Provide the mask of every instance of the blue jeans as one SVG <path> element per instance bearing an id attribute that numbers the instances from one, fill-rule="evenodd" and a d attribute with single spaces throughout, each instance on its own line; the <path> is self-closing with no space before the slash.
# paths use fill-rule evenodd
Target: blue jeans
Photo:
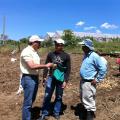
<path id="1" fill-rule="evenodd" d="M 62 85 L 63 83 L 55 79 L 56 78 L 49 77 L 46 83 L 45 94 L 43 104 L 42 111 L 42 115 L 43 115 L 47 116 L 49 113 L 50 107 L 50 103 L 52 95 L 55 89 L 56 91 L 55 90 L 55 95 L 56 99 L 55 97 L 54 112 L 53 110 L 54 115 L 59 115 L 61 108 L 62 102 L 63 90 Z"/>
<path id="2" fill-rule="evenodd" d="M 31 76 L 27 75 L 23 75 L 21 81 L 22 87 L 23 85 L 24 93 L 24 100 L 22 110 L 22 120 L 31 120 L 31 111 L 32 105 L 35 100 L 38 88 L 38 76 L 34 76 L 34 75 Z"/>

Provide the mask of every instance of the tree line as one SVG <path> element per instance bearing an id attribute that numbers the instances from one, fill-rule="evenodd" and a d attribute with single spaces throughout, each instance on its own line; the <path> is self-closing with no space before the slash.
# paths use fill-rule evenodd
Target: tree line
<path id="1" fill-rule="evenodd" d="M 94 42 L 95 46 L 96 49 L 102 52 L 106 51 L 107 52 L 116 51 L 120 51 L 119 47 L 120 45 L 120 38 L 114 38 L 112 39 L 108 42 L 100 42 L 96 41 L 96 39 L 92 37 L 85 37 L 83 38 L 77 37 L 74 35 L 72 30 L 68 29 L 66 30 L 64 30 L 63 34 L 62 39 L 64 39 L 66 44 L 65 43 L 65 47 L 75 49 L 73 48 L 79 47 L 78 44 L 79 41 L 80 43 L 83 39 L 88 38 L 89 38 Z M 16 47 L 18 47 L 19 51 L 21 49 L 28 44 L 29 38 L 31 36 L 26 37 L 28 38 L 23 38 L 18 41 L 14 40 L 11 40 L 11 39 L 4 42 L 5 46 L 6 45 L 10 45 Z M 44 48 L 54 46 L 53 38 L 49 37 L 49 39 L 43 41 L 42 43 L 42 47 Z M 4 45 L 2 43 L 3 41 L 0 40 L 0 45 Z"/>

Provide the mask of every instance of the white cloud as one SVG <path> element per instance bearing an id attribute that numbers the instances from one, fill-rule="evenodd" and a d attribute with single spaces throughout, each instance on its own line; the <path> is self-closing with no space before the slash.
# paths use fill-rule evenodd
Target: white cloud
<path id="1" fill-rule="evenodd" d="M 106 22 L 102 24 L 101 27 L 101 28 L 110 29 L 115 29 L 119 27 L 113 24 L 110 24 Z"/>
<path id="2" fill-rule="evenodd" d="M 80 22 L 76 23 L 76 26 L 82 26 L 86 23 L 83 21 L 78 21 Z"/>
<path id="3" fill-rule="evenodd" d="M 84 30 L 87 30 L 85 31 L 95 29 L 97 28 L 95 26 L 91 26 L 89 27 L 84 27 Z"/>
<path id="4" fill-rule="evenodd" d="M 96 31 L 96 33 L 101 34 L 102 32 L 102 30 L 101 32 L 98 28 Z"/>

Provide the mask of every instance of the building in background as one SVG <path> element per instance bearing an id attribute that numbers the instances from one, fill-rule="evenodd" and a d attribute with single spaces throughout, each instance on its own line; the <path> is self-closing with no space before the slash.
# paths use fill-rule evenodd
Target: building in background
<path id="1" fill-rule="evenodd" d="M 107 42 L 113 40 L 111 39 L 115 39 L 120 38 L 120 34 L 109 34 L 97 33 L 83 32 L 73 32 L 73 35 L 79 38 L 92 37 L 97 41 L 102 42 L 102 41 L 106 41 Z M 63 31 L 58 31 L 54 32 L 47 32 L 46 37 L 45 35 L 45 40 L 49 40 L 50 39 L 55 40 L 53 39 L 61 38 L 63 35 Z"/>
<path id="2" fill-rule="evenodd" d="M 8 40 L 8 35 L 6 35 L 0 34 L 0 40 L 4 41 Z"/>
<path id="3" fill-rule="evenodd" d="M 8 40 L 8 36 L 6 35 L 0 34 L 0 46 L 5 44 L 5 40 L 6 42 Z"/>

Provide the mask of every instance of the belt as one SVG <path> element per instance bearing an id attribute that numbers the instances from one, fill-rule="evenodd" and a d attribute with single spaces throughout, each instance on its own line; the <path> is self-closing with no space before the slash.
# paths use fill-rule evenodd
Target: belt
<path id="1" fill-rule="evenodd" d="M 89 82 L 93 81 L 93 79 L 81 79 L 85 82 Z"/>
<path id="2" fill-rule="evenodd" d="M 23 76 L 27 76 L 34 77 L 38 77 L 38 75 L 28 74 L 24 74 L 23 72 Z"/>

